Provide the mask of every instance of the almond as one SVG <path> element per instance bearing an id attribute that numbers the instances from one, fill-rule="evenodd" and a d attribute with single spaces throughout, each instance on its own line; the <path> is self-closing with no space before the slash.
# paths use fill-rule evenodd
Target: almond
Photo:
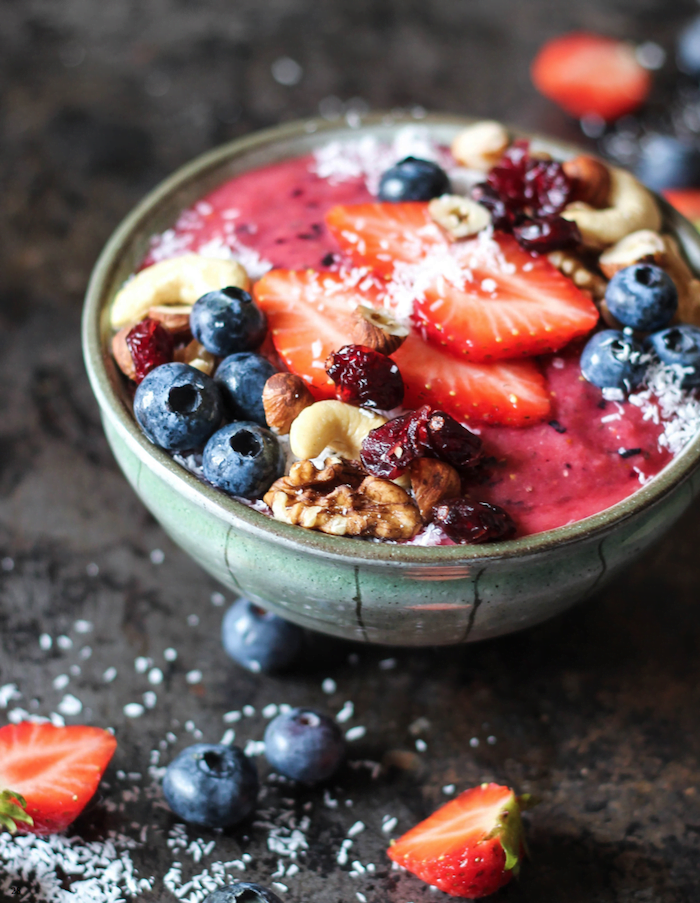
<path id="1" fill-rule="evenodd" d="M 130 323 L 113 335 L 111 348 L 113 356 L 118 367 L 129 379 L 135 380 L 135 367 L 131 352 L 126 342 L 126 337 L 133 327 Z"/>
<path id="2" fill-rule="evenodd" d="M 398 321 L 387 308 L 374 308 L 363 305 L 359 305 L 353 312 L 352 316 L 354 321 L 351 336 L 353 343 L 363 345 L 385 355 L 390 355 L 402 345 L 410 331 Z"/>
<path id="3" fill-rule="evenodd" d="M 262 397 L 266 420 L 269 427 L 280 436 L 288 434 L 292 423 L 302 411 L 314 403 L 314 397 L 302 379 L 297 375 L 286 372 L 281 372 L 272 375 L 265 383 Z"/>
<path id="4" fill-rule="evenodd" d="M 569 178 L 573 180 L 573 188 L 572 201 L 581 201 L 599 209 L 605 208 L 609 205 L 611 184 L 611 178 L 609 169 L 603 162 L 594 157 L 587 155 L 580 156 L 567 160 L 562 164 L 564 171 Z"/>
<path id="5" fill-rule="evenodd" d="M 433 506 L 449 498 L 454 498 L 459 496 L 461 492 L 461 479 L 456 470 L 448 463 L 429 458 L 419 458 L 412 461 L 410 468 L 411 483 L 416 502 L 423 518 L 427 518 Z"/>

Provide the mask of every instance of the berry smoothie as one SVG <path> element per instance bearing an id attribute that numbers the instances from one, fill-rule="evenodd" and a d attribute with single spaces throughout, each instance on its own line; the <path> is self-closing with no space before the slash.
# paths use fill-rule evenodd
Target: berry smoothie
<path id="1" fill-rule="evenodd" d="M 642 407 L 604 399 L 600 390 L 583 379 L 579 365 L 580 341 L 555 354 L 542 355 L 539 359 L 552 407 L 544 421 L 525 427 L 497 426 L 470 420 L 469 425 L 482 437 L 488 464 L 469 487 L 469 497 L 502 506 L 512 515 L 520 536 L 547 530 L 590 516 L 624 499 L 660 471 L 673 455 L 659 441 L 665 425 L 646 417 Z M 337 271 L 347 262 L 325 223 L 325 214 L 337 205 L 351 205 L 374 201 L 363 177 L 347 178 L 340 181 L 319 176 L 315 159 L 309 155 L 246 173 L 217 188 L 183 214 L 173 229 L 155 239 L 144 266 L 170 257 L 193 252 L 225 257 L 231 255 L 246 265 L 254 279 L 272 267 L 299 270 L 311 268 L 322 273 Z M 401 353 L 395 357 L 401 367 Z"/>

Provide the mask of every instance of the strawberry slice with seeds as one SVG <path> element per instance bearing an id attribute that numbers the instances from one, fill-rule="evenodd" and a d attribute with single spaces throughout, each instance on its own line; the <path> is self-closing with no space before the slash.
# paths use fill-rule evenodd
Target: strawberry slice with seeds
<path id="1" fill-rule="evenodd" d="M 521 812 L 529 803 L 529 797 L 518 798 L 510 788 L 491 783 L 468 790 L 443 806 L 392 844 L 387 852 L 391 859 L 425 881 L 450 895 L 474 899 L 492 894 L 509 882 L 517 872 L 525 848 Z"/>
<path id="2" fill-rule="evenodd" d="M 444 349 L 425 342 L 417 334 L 412 334 L 392 356 L 397 362 L 406 387 L 404 407 L 415 408 L 427 404 L 444 410 L 462 423 L 478 422 L 521 427 L 542 421 L 548 416 L 551 404 L 544 377 L 535 363 L 529 360 L 477 363 L 457 358 Z"/>
<path id="3" fill-rule="evenodd" d="M 350 315 L 358 304 L 369 300 L 353 284 L 349 284 L 335 273 L 320 273 L 312 270 L 296 271 L 278 269 L 270 271 L 255 284 L 253 291 L 256 303 L 266 313 L 271 338 L 277 352 L 291 372 L 300 376 L 308 385 L 317 400 L 335 397 L 335 384 L 326 373 L 325 362 L 332 352 L 350 343 L 354 322 Z"/>
<path id="4" fill-rule="evenodd" d="M 399 203 L 367 203 L 355 205 L 337 205 L 326 214 L 326 224 L 342 249 L 356 266 L 368 266 L 384 276 L 392 275 L 396 262 L 414 263 L 436 248 L 448 248 L 448 243 L 444 233 L 432 219 L 426 202 L 403 202 Z"/>
<path id="5" fill-rule="evenodd" d="M 633 45 L 612 38 L 585 32 L 575 32 L 552 39 L 541 48 L 532 65 L 531 75 L 536 89 L 576 118 L 594 114 L 609 122 L 632 111 L 645 101 L 651 89 L 651 74 L 638 62 Z"/>
<path id="6" fill-rule="evenodd" d="M 459 258 L 463 273 L 461 286 L 445 279 L 437 280 L 415 300 L 414 318 L 430 340 L 471 361 L 490 361 L 532 356 L 558 350 L 575 338 L 591 332 L 598 320 L 598 312 L 591 299 L 562 274 L 543 256 L 533 256 L 521 248 L 512 236 L 499 233 L 489 247 L 477 239 L 460 245 Z"/>
<path id="7" fill-rule="evenodd" d="M 0 823 L 13 833 L 19 831 L 45 835 L 62 831 L 77 818 L 93 795 L 117 745 L 116 740 L 109 731 L 87 726 L 57 727 L 49 723 L 22 722 L 0 728 L 0 789 Z"/>
<path id="8" fill-rule="evenodd" d="M 369 277 L 359 279 L 336 273 L 318 273 L 311 270 L 302 271 L 272 270 L 256 283 L 254 290 L 256 302 L 266 313 L 274 346 L 288 368 L 304 379 L 317 399 L 335 397 L 335 386 L 322 367 L 330 353 L 348 344 L 354 323 L 350 315 L 358 304 L 381 306 L 383 296 L 380 287 Z M 398 365 L 405 385 L 404 406 L 411 408 L 428 404 L 446 411 L 459 420 L 522 426 L 544 419 L 549 414 L 550 404 L 544 378 L 535 364 L 529 361 L 477 364 L 455 357 L 444 349 L 424 342 L 418 334 L 411 334 L 392 357 Z"/>

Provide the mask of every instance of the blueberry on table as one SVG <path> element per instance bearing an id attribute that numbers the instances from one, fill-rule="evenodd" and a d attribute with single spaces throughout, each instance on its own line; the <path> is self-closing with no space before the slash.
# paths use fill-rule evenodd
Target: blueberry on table
<path id="1" fill-rule="evenodd" d="M 295 708 L 278 716 L 269 723 L 264 735 L 266 759 L 275 771 L 289 778 L 308 784 L 318 783 L 332 776 L 340 766 L 345 756 L 345 740 L 339 727 L 333 719 L 312 709 Z"/>
<path id="2" fill-rule="evenodd" d="M 661 328 L 669 322 L 675 313 L 678 305 L 678 294 L 675 284 L 669 275 L 658 265 L 647 263 L 636 263 L 616 272 L 606 288 L 605 299 L 608 308 L 613 317 L 625 326 L 644 331 L 653 331 Z"/>
<path id="3" fill-rule="evenodd" d="M 201 903 L 281 903 L 280 898 L 269 890 L 257 884 L 245 882 L 241 882 L 218 889 L 205 898 Z"/>
<path id="4" fill-rule="evenodd" d="M 269 612 L 247 599 L 241 598 L 230 607 L 223 618 L 222 627 L 222 641 L 224 649 L 228 656 L 248 670 L 255 672 L 269 672 L 282 670 L 293 662 L 301 651 L 304 633 L 301 628 Z"/>
<path id="5" fill-rule="evenodd" d="M 246 818 L 254 809 L 259 788 L 258 774 L 255 765 L 239 748 L 216 744 L 199 743 L 185 749 L 168 766 L 163 781 L 163 790 L 166 800 L 172 811 L 186 822 L 212 828 L 232 826 Z"/>
<path id="6" fill-rule="evenodd" d="M 207 293 L 196 301 L 190 313 L 190 325 L 194 338 L 213 354 L 223 356 L 238 352 L 253 350 L 261 344 L 267 332 L 267 323 L 265 315 L 255 303 L 248 291 L 232 286 Z"/>
<path id="7" fill-rule="evenodd" d="M 609 329 L 597 333 L 591 337 L 584 348 L 580 360 L 581 371 L 586 380 L 601 388 L 614 388 L 628 391 L 638 385 L 644 379 L 645 365 L 643 361 L 643 349 L 633 338 L 620 331 Z"/>
<path id="8" fill-rule="evenodd" d="M 642 140 L 639 155 L 634 168 L 638 178 L 653 190 L 660 191 L 671 188 L 695 187 L 700 179 L 700 150 L 696 144 L 689 140 L 681 140 L 673 135 L 663 134 L 653 134 Z"/>
<path id="9" fill-rule="evenodd" d="M 285 457 L 277 438 L 270 430 L 251 421 L 238 421 L 222 428 L 212 435 L 205 447 L 203 455 L 203 470 L 205 478 L 215 486 L 233 495 L 249 499 L 259 498 L 284 472 Z"/>
<path id="10" fill-rule="evenodd" d="M 434 162 L 409 156 L 384 172 L 380 180 L 378 196 L 381 201 L 395 202 L 410 201 L 425 201 L 450 192 L 451 187 L 449 178 L 443 169 Z"/>
<path id="11" fill-rule="evenodd" d="M 147 438 L 156 445 L 170 451 L 183 451 L 196 448 L 204 444 L 215 431 L 221 422 L 223 408 L 219 389 L 212 378 L 191 366 L 181 363 L 166 363 L 150 371 L 136 389 L 133 407 L 135 418 Z"/>
<path id="12" fill-rule="evenodd" d="M 676 57 L 679 68 L 684 72 L 696 78 L 700 77 L 700 16 L 695 16 L 685 27 L 678 36 L 676 47 Z"/>
<path id="13" fill-rule="evenodd" d="M 648 337 L 645 343 L 645 349 L 649 349 L 664 363 L 670 365 L 676 365 L 683 368 L 683 373 L 680 385 L 684 388 L 692 388 L 700 385 L 700 328 L 684 324 L 671 327 L 655 333 Z"/>
<path id="14" fill-rule="evenodd" d="M 254 421 L 262 426 L 267 426 L 262 397 L 263 390 L 266 382 L 277 370 L 266 358 L 254 352 L 239 352 L 228 356 L 222 361 L 214 375 L 214 379 L 220 387 L 224 401 L 233 419 Z"/>

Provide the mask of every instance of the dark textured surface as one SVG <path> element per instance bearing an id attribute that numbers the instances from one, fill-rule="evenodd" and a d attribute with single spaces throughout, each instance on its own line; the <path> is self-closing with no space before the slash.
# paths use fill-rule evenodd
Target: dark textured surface
<path id="1" fill-rule="evenodd" d="M 92 839 L 112 829 L 137 839 L 148 825 L 147 842 L 130 854 L 141 874 L 158 879 L 142 900 L 175 900 L 160 881 L 176 858 L 188 875 L 212 861 L 252 856 L 244 880 L 285 882 L 290 903 L 312 900 L 402 903 L 448 899 L 386 867 L 382 815 L 398 817 L 395 836 L 446 799 L 443 786 L 465 787 L 491 778 L 537 794 L 543 802 L 529 817 L 533 861 L 498 899 L 534 903 L 690 903 L 697 900 L 700 853 L 700 617 L 697 598 L 700 521 L 696 506 L 650 556 L 608 590 L 560 619 L 526 633 L 479 646 L 436 652 L 355 649 L 325 640 L 312 644 L 303 668 L 281 678 L 249 675 L 225 660 L 218 637 L 223 609 L 209 600 L 218 587 L 166 539 L 132 494 L 110 457 L 82 368 L 78 332 L 81 294 L 99 247 L 129 208 L 167 172 L 215 143 L 285 119 L 351 108 L 411 105 L 498 117 L 575 139 L 578 131 L 530 88 L 526 66 L 544 37 L 580 26 L 668 44 L 678 23 L 698 8 L 689 0 L 597 0 L 579 5 L 559 0 L 470 0 L 315 2 L 311 0 L 205 0 L 0 0 L 0 530 L 0 685 L 16 682 L 23 697 L 8 703 L 47 715 L 70 692 L 84 703 L 81 715 L 66 719 L 116 727 L 120 745 L 100 804 L 81 820 L 77 830 Z M 351 762 L 330 790 L 339 807 L 324 805 L 322 792 L 267 786 L 260 822 L 279 821 L 281 813 L 309 814 L 308 847 L 296 875 L 271 880 L 281 857 L 268 847 L 269 828 L 258 823 L 216 838 L 216 850 L 199 865 L 165 841 L 173 823 L 147 773 L 149 753 L 171 728 L 178 739 L 163 754 L 163 763 L 194 738 L 183 725 L 190 719 L 208 742 L 221 739 L 224 713 L 251 703 L 257 712 L 235 724 L 238 743 L 263 738 L 265 705 L 282 702 L 337 711 L 351 699 L 356 713 L 344 726 L 366 726 L 366 736 L 351 743 Z M 298 85 L 282 86 L 270 75 L 273 62 L 288 55 L 304 70 Z M 122 708 L 151 688 L 158 696 L 154 709 L 139 719 L 126 718 Z M 348 829 L 357 819 L 366 823 L 342 868 L 335 860 Z M 154 687 L 134 667 L 138 655 L 164 669 L 164 683 Z M 349 876 L 352 860 L 376 863 L 376 873 Z M 55 637 L 51 651 L 39 649 L 40 633 Z M 94 623 L 90 634 L 75 632 L 80 618 Z M 176 662 L 163 662 L 167 646 L 179 650 Z M 113 684 L 101 678 L 110 665 L 119 671 Z M 330 696 L 320 686 L 330 676 L 338 686 Z M 71 678 L 60 691 L 51 682 L 62 673 Z M 375 778 L 364 760 L 386 764 Z M 74 647 L 60 650 L 57 636 L 70 636 Z M 116 769 L 143 775 L 120 780 Z M 428 748 L 415 752 L 417 735 Z M 197 668 L 202 680 L 185 680 Z"/>

